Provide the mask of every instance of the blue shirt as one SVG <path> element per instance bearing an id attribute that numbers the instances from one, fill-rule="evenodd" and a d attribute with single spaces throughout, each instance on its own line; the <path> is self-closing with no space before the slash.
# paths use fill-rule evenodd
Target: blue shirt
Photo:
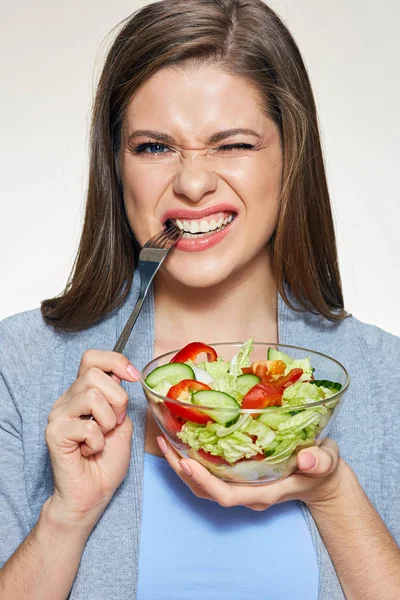
<path id="1" fill-rule="evenodd" d="M 318 600 L 318 572 L 316 555 L 309 530 L 297 502 L 285 502 L 260 513 L 244 507 L 223 508 L 216 503 L 196 497 L 169 466 L 166 459 L 145 453 L 144 462 L 144 494 L 139 559 L 139 578 L 137 600 L 247 600 L 254 598 L 265 600 Z"/>

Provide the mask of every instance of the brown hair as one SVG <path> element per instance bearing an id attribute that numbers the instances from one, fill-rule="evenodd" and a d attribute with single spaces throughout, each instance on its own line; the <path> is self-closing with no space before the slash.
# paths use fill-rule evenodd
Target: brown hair
<path id="1" fill-rule="evenodd" d="M 121 304 L 129 291 L 138 255 L 138 249 L 126 217 L 117 165 L 124 114 L 132 96 L 147 79 L 162 68 L 190 60 L 212 62 L 222 66 L 228 72 L 246 78 L 255 85 L 266 100 L 269 113 L 279 127 L 283 151 L 283 179 L 279 220 L 271 242 L 273 268 L 280 294 L 291 305 L 285 287 L 286 283 L 301 310 L 312 310 L 334 321 L 345 317 L 333 222 L 319 135 L 314 99 L 306 70 L 297 46 L 287 29 L 274 12 L 260 0 L 166 0 L 145 6 L 125 21 L 108 54 L 99 82 L 93 112 L 88 193 L 84 225 L 76 261 L 66 289 L 61 296 L 42 302 L 42 313 L 47 322 L 61 330 L 77 330 L 87 328 Z"/>

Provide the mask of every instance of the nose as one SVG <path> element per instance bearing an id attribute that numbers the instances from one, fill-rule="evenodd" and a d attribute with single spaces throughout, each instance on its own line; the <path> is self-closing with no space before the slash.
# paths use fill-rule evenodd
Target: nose
<path id="1" fill-rule="evenodd" d="M 201 168 L 197 165 L 196 166 L 192 163 L 189 165 L 182 165 L 180 172 L 175 176 L 173 187 L 175 193 L 184 196 L 192 202 L 196 203 L 202 200 L 203 197 L 208 194 L 216 191 L 218 186 L 218 179 L 216 173 L 209 169 Z"/>

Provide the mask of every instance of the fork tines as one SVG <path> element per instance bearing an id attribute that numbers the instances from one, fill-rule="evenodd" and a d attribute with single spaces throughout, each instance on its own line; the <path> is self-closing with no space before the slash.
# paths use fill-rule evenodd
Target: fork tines
<path id="1" fill-rule="evenodd" d="M 182 231 L 180 230 L 172 224 L 169 224 L 166 229 L 158 233 L 149 240 L 148 241 L 143 248 L 165 248 L 169 246 L 174 244 L 179 238 L 182 234 Z"/>

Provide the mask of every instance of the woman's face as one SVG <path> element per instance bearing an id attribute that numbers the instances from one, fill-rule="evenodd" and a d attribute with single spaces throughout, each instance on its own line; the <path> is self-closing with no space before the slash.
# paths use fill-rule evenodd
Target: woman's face
<path id="1" fill-rule="evenodd" d="M 141 245 L 163 228 L 168 218 L 186 232 L 163 265 L 164 271 L 181 284 L 193 287 L 208 287 L 222 282 L 233 273 L 245 268 L 264 249 L 276 226 L 281 182 L 282 156 L 278 128 L 265 112 L 260 94 L 244 79 L 227 74 L 214 67 L 204 66 L 188 69 L 167 68 L 158 72 L 141 87 L 130 102 L 123 129 L 121 169 L 127 215 L 135 236 Z"/>

